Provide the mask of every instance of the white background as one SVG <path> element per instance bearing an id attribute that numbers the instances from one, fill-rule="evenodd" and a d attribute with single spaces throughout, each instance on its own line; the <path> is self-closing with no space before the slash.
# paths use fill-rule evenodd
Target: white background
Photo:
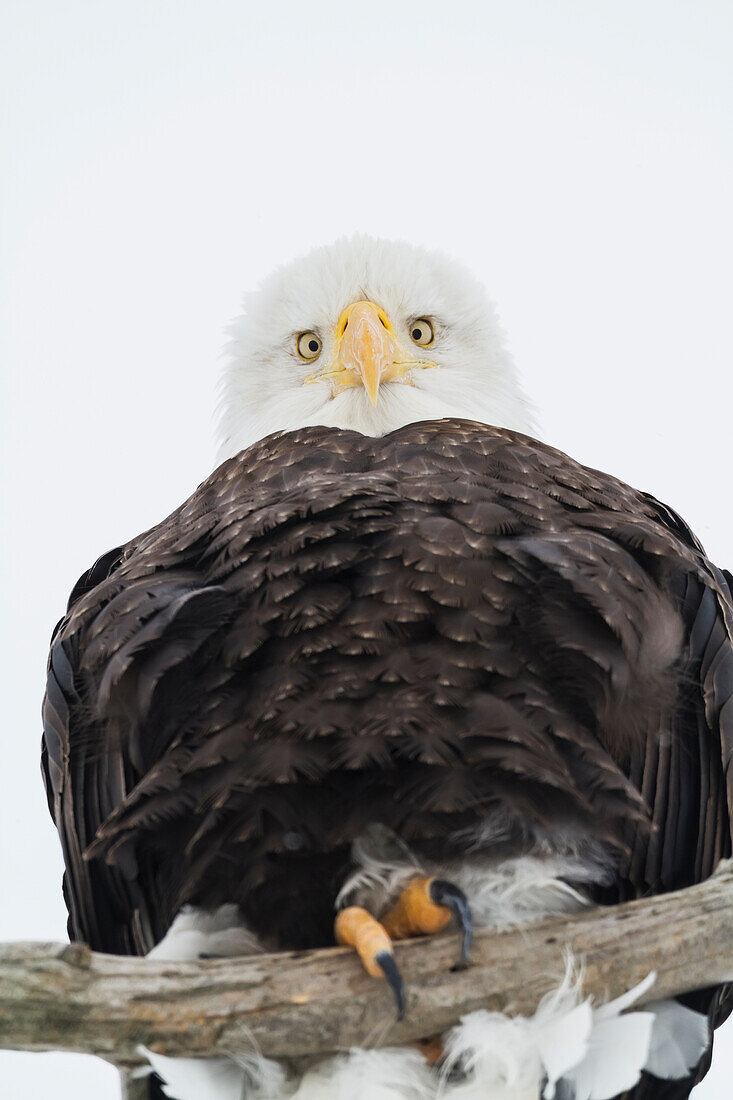
<path id="1" fill-rule="evenodd" d="M 733 6 L 726 0 L 665 0 L 352 3 L 210 0 L 4 0 L 0 40 L 4 108 L 2 290 L 4 546 L 0 827 L 3 849 L 0 939 L 62 939 L 61 854 L 45 806 L 38 767 L 39 715 L 48 638 L 76 578 L 99 554 L 157 521 L 184 499 L 213 466 L 211 415 L 224 327 L 242 295 L 278 262 L 354 229 L 439 246 L 467 262 L 485 280 L 498 306 L 550 442 L 661 497 L 684 514 L 719 564 L 733 564 L 731 505 Z M 101 1062 L 75 1056 L 4 1054 L 0 1061 L 0 1093 L 8 1100 L 115 1098 L 115 1073 Z M 719 1039 L 714 1068 L 696 1100 L 730 1097 L 733 1027 Z"/>

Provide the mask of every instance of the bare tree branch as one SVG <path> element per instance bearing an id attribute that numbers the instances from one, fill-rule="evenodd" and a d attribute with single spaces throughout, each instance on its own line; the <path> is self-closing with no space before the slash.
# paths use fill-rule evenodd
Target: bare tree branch
<path id="1" fill-rule="evenodd" d="M 176 964 L 92 953 L 85 945 L 14 943 L 0 947 L 0 1047 L 29 1051 L 65 1050 L 95 1054 L 124 1068 L 139 1062 L 139 1043 L 168 1055 L 207 1056 L 249 1050 L 255 1042 L 266 1056 L 298 1059 L 349 1047 L 400 1044 L 447 1029 L 466 1013 L 481 1007 L 528 1014 L 564 972 L 566 952 L 572 952 L 585 966 L 584 990 L 600 1000 L 620 994 L 655 969 L 658 979 L 646 999 L 655 999 L 733 980 L 733 862 L 729 861 L 707 882 L 679 892 L 502 933 L 482 932 L 476 936 L 471 968 L 452 974 L 458 939 L 452 934 L 397 945 L 397 957 L 408 987 L 408 1018 L 397 1024 L 386 984 L 365 976 L 354 954 L 342 948 Z"/>

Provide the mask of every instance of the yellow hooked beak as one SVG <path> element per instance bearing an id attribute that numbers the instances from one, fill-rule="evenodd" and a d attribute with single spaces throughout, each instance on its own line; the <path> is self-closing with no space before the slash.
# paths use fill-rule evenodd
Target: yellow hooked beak
<path id="1" fill-rule="evenodd" d="M 418 358 L 404 350 L 399 343 L 390 320 L 384 310 L 370 301 L 357 301 L 343 311 L 336 327 L 334 356 L 330 365 L 305 379 L 305 383 L 326 381 L 330 384 L 332 398 L 347 388 L 363 385 L 373 406 L 377 404 L 381 382 L 397 381 L 412 385 L 410 376 L 413 369 L 436 366 L 433 361 Z"/>

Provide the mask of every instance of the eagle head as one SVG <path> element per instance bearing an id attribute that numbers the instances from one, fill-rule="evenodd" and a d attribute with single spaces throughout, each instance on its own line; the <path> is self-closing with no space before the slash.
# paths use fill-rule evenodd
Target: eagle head
<path id="1" fill-rule="evenodd" d="M 532 406 L 523 392 L 515 366 L 505 346 L 494 309 L 479 282 L 462 266 L 442 254 L 405 243 L 355 236 L 315 250 L 276 271 L 246 299 L 244 311 L 232 326 L 227 362 L 222 379 L 219 412 L 220 459 L 227 458 L 272 432 L 325 424 L 377 437 L 414 421 L 461 417 L 531 433 L 534 426 Z"/>

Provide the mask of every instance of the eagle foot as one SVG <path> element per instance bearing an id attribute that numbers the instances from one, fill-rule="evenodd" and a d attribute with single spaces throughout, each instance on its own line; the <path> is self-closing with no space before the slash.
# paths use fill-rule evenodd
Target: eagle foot
<path id="1" fill-rule="evenodd" d="M 394 907 L 383 916 L 381 922 L 383 927 L 391 938 L 396 940 L 414 936 L 434 934 L 443 930 L 453 919 L 461 932 L 461 951 L 459 959 L 453 967 L 453 971 L 465 969 L 468 963 L 473 933 L 473 922 L 469 903 L 463 891 L 452 883 L 442 879 L 420 876 L 410 881 L 403 891 Z"/>
<path id="2" fill-rule="evenodd" d="M 463 891 L 453 883 L 438 878 L 419 876 L 409 882 L 394 905 L 379 921 L 362 907 L 349 906 L 339 911 L 336 917 L 334 930 L 337 943 L 355 948 L 368 974 L 386 979 L 395 997 L 398 1019 L 402 1019 L 406 1011 L 406 995 L 404 983 L 393 953 L 392 941 L 416 936 L 433 934 L 444 930 L 453 918 L 461 932 L 461 950 L 459 959 L 451 970 L 461 970 L 467 967 L 473 933 L 473 922 L 469 903 Z"/>
<path id="3" fill-rule="evenodd" d="M 383 925 L 364 909 L 356 906 L 351 906 L 341 910 L 337 915 L 334 926 L 335 936 L 338 943 L 347 946 L 353 946 L 357 951 L 367 973 L 374 977 L 385 977 L 395 997 L 398 1020 L 404 1019 L 406 1011 L 406 993 L 404 983 L 393 953 L 392 942 Z"/>

